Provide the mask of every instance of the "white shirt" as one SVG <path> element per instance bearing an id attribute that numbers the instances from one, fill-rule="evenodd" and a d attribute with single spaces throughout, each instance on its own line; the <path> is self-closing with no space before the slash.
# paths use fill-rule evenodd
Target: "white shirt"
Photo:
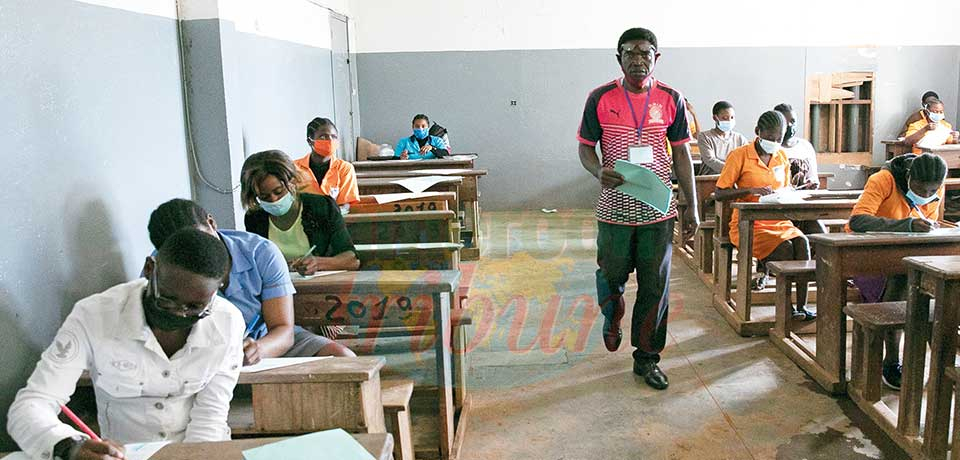
<path id="1" fill-rule="evenodd" d="M 147 284 L 146 279 L 138 279 L 78 301 L 51 343 L 45 351 L 25 387 L 19 391 L 8 413 L 7 431 L 30 458 L 48 460 L 52 458 L 52 450 L 57 441 L 82 434 L 58 419 L 59 405 L 68 401 L 82 372 L 88 370 L 94 383 L 101 436 L 119 443 L 162 441 L 187 442 L 229 440 L 230 434 L 227 419 L 229 405 L 243 359 L 242 340 L 245 328 L 241 313 L 228 301 L 216 295 L 209 315 L 194 325 L 184 346 L 169 359 L 145 321 L 141 297 Z"/>
<path id="2" fill-rule="evenodd" d="M 801 160 L 808 164 L 809 170 L 808 169 L 807 179 L 814 183 L 819 183 L 819 177 L 817 159 L 815 150 L 811 143 L 805 139 L 801 138 L 796 138 L 797 142 L 793 147 L 781 147 L 789 160 Z M 794 179 L 791 176 L 791 181 Z"/>

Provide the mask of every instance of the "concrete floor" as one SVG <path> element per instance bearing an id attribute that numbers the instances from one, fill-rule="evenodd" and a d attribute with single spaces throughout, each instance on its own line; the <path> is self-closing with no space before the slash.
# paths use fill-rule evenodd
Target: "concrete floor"
<path id="1" fill-rule="evenodd" d="M 471 283 L 470 306 L 475 322 L 468 358 L 473 404 L 461 459 L 893 459 L 907 458 L 848 399 L 830 397 L 764 338 L 748 339 L 737 336 L 710 306 L 711 293 L 679 258 L 673 264 L 669 337 L 661 365 L 672 383 L 668 391 L 654 391 L 633 375 L 628 329 L 620 351 L 607 353 L 600 339 L 601 320 L 594 296 L 596 223 L 590 211 L 571 211 L 549 214 L 538 212 L 485 213 L 482 260 L 464 275 Z M 627 328 L 636 280 L 627 287 Z"/>

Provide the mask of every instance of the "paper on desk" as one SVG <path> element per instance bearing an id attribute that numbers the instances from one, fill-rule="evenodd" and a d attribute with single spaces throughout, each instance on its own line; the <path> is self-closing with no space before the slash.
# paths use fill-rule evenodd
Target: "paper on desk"
<path id="1" fill-rule="evenodd" d="M 666 213 L 669 209 L 672 198 L 672 188 L 664 183 L 654 172 L 645 167 L 622 160 L 617 160 L 614 170 L 624 176 L 625 182 L 616 189 L 653 207 L 662 213 Z"/>
<path id="2" fill-rule="evenodd" d="M 31 458 L 24 453 L 22 452 L 16 451 L 18 452 L 13 452 L 4 457 L 3 456 L 3 460 L 31 460 Z"/>
<path id="3" fill-rule="evenodd" d="M 289 460 L 376 460 L 371 454 L 349 434 L 341 429 L 334 429 L 291 438 L 243 451 L 244 460 L 274 460 L 278 459 Z"/>
<path id="4" fill-rule="evenodd" d="M 436 175 L 429 176 L 426 176 L 395 180 L 391 181 L 391 183 L 397 184 L 414 193 L 420 193 L 441 182 L 448 180 L 448 177 Z"/>
<path id="5" fill-rule="evenodd" d="M 378 204 L 384 204 L 404 200 L 429 197 L 442 195 L 442 192 L 424 192 L 420 193 L 399 193 L 372 195 Z"/>
<path id="6" fill-rule="evenodd" d="M 412 170 L 409 172 L 416 173 L 430 174 L 443 175 L 456 175 L 466 173 L 472 171 L 469 169 L 422 169 L 418 170 Z"/>
<path id="7" fill-rule="evenodd" d="M 245 366 L 240 369 L 241 373 L 253 373 L 311 362 L 323 359 L 329 358 L 329 356 L 324 357 L 298 357 L 276 358 L 269 358 L 263 359 L 255 365 Z"/>
<path id="8" fill-rule="evenodd" d="M 314 278 L 332 275 L 345 272 L 347 270 L 336 270 L 332 271 L 324 271 L 316 272 L 310 275 L 302 275 L 297 272 L 290 272 L 291 281 L 302 281 L 309 280 Z"/>
<path id="9" fill-rule="evenodd" d="M 802 191 L 798 191 L 790 188 L 783 188 L 776 191 L 772 194 L 759 197 L 759 203 L 775 203 L 779 204 L 794 203 L 802 203 L 810 194 Z"/>
<path id="10" fill-rule="evenodd" d="M 169 443 L 169 441 L 161 441 L 159 442 L 136 443 L 124 445 L 126 460 L 147 460 Z"/>
<path id="11" fill-rule="evenodd" d="M 460 155 L 456 155 L 450 156 L 443 158 L 446 159 L 460 161 L 464 161 L 473 160 L 477 159 L 477 155 L 466 155 L 462 154 Z"/>
<path id="12" fill-rule="evenodd" d="M 938 147 L 945 144 L 950 136 L 951 136 L 952 130 L 943 125 L 938 123 L 936 130 L 928 131 L 917 143 L 917 147 L 929 148 Z"/>

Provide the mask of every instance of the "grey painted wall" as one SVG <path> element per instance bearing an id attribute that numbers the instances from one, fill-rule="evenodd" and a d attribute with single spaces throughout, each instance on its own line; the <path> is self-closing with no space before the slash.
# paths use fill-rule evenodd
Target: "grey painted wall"
<path id="1" fill-rule="evenodd" d="M 5 428 L 7 408 L 75 301 L 137 275 L 151 247 L 145 229 L 150 210 L 165 199 L 191 195 L 186 152 L 174 21 L 64 0 L 4 0 L 0 14 L 0 134 L 0 151 L 5 167 L 0 170 L 0 180 L 7 192 L 0 207 L 5 217 L 0 232 L 0 334 L 3 351 L 0 369 L 0 422 Z M 4 428 L 0 433 L 0 451 L 14 448 Z"/>
<path id="2" fill-rule="evenodd" d="M 497 51 L 359 54 L 358 59 L 362 136 L 379 143 L 395 143 L 400 136 L 409 135 L 410 120 L 415 113 L 424 112 L 449 129 L 454 151 L 479 152 L 478 166 L 490 169 L 491 174 L 480 181 L 485 209 L 592 208 L 599 187 L 579 165 L 575 136 L 587 94 L 592 89 L 621 75 L 612 50 Z M 658 77 L 683 92 L 693 104 L 703 126 L 712 126 L 710 111 L 716 99 L 729 99 L 737 108 L 738 130 L 751 136 L 757 116 L 780 101 L 803 107 L 806 75 L 845 70 L 874 70 L 877 76 L 874 148 L 875 162 L 882 157 L 881 139 L 893 136 L 924 90 L 936 89 L 949 107 L 958 107 L 957 82 L 960 69 L 960 47 L 916 47 L 861 49 L 853 48 L 665 48 L 657 70 Z"/>
<path id="3" fill-rule="evenodd" d="M 330 49 L 307 46 L 245 33 L 238 33 L 239 60 L 237 70 L 242 90 L 238 96 L 239 112 L 242 118 L 243 150 L 247 155 L 268 149 L 280 149 L 295 159 L 309 152 L 305 134 L 306 124 L 317 115 L 333 119 L 333 87 L 331 63 L 332 53 Z"/>

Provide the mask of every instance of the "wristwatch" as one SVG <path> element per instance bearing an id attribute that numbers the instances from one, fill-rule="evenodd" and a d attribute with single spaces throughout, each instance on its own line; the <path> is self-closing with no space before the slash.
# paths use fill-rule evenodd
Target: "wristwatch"
<path id="1" fill-rule="evenodd" d="M 78 436 L 65 438 L 55 444 L 53 451 L 53 456 L 54 460 L 71 460 L 75 455 L 80 446 L 86 441 L 86 437 Z"/>

